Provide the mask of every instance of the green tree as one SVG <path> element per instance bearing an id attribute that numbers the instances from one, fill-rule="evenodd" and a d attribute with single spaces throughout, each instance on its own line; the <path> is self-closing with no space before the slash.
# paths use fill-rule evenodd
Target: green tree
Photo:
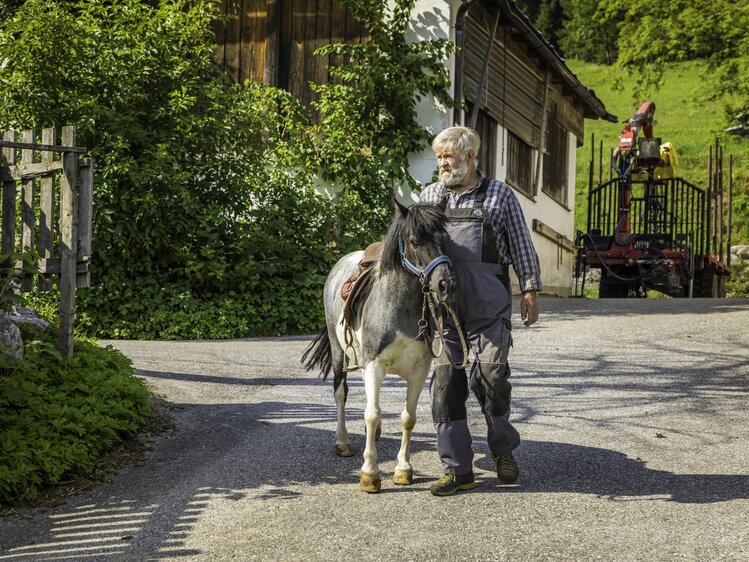
<path id="1" fill-rule="evenodd" d="M 618 43 L 619 54 L 617 64 L 630 77 L 634 76 L 647 84 L 656 84 L 662 79 L 664 64 L 675 61 L 702 60 L 707 62 L 712 80 L 705 80 L 705 95 L 716 96 L 723 100 L 729 121 L 737 114 L 749 112 L 749 3 L 743 0 L 675 0 L 665 3 L 655 3 L 644 0 L 612 0 L 605 4 L 605 17 L 616 19 L 623 14 Z"/>
<path id="2" fill-rule="evenodd" d="M 433 96 L 448 108 L 454 104 L 446 92 L 450 83 L 448 71 L 443 62 L 453 50 L 453 44 L 443 39 L 409 42 L 405 37 L 416 0 L 406 0 L 392 4 L 392 8 L 383 10 L 381 0 L 343 0 L 350 10 L 366 27 L 371 39 L 363 44 L 334 44 L 319 49 L 318 54 L 342 54 L 348 62 L 331 70 L 335 79 L 333 83 L 315 86 L 320 98 L 317 106 L 323 117 L 316 131 L 321 168 L 324 175 L 342 185 L 355 186 L 364 204 L 386 209 L 388 219 L 391 211 L 389 203 L 394 187 L 400 186 L 419 187 L 409 173 L 409 155 L 425 149 L 431 134 L 417 122 L 416 104 L 422 97 Z"/>
<path id="3" fill-rule="evenodd" d="M 528 17 L 533 23 L 537 17 L 541 2 L 541 0 L 516 0 L 517 5 Z"/>
<path id="4" fill-rule="evenodd" d="M 96 163 L 94 218 L 93 288 L 79 293 L 79 325 L 98 335 L 129 337 L 223 337 L 252 333 L 280 333 L 313 328 L 319 314 L 309 285 L 332 258 L 325 244 L 330 223 L 328 205 L 312 192 L 312 145 L 306 130 L 308 118 L 298 102 L 283 92 L 257 86 L 228 88 L 214 65 L 215 41 L 213 24 L 220 1 L 161 0 L 157 9 L 138 0 L 61 2 L 28 0 L 0 29 L 0 129 L 77 125 L 80 144 L 88 148 Z M 301 325 L 291 317 L 291 308 L 300 312 Z M 308 275 L 299 275 L 308 266 Z"/>
<path id="5" fill-rule="evenodd" d="M 618 12 L 613 11 L 607 15 L 599 6 L 599 0 L 562 0 L 563 20 L 562 28 L 559 34 L 559 44 L 566 56 L 594 63 L 610 65 L 617 61 L 617 41 L 619 32 L 620 16 Z"/>
<path id="6" fill-rule="evenodd" d="M 21 5 L 26 0 L 0 0 L 0 22 L 10 18 Z"/>
<path id="7" fill-rule="evenodd" d="M 562 53 L 562 49 L 559 42 L 559 32 L 562 28 L 563 20 L 563 10 L 560 0 L 542 0 L 540 4 L 538 15 L 535 20 L 534 25 L 542 34 L 555 48 L 558 52 Z"/>

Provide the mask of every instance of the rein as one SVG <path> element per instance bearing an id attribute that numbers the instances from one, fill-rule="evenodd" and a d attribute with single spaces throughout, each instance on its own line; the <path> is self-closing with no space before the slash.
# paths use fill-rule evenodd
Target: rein
<path id="1" fill-rule="evenodd" d="M 444 254 L 435 258 L 422 270 L 411 263 L 405 256 L 403 239 L 398 241 L 402 264 L 409 271 L 418 277 L 422 288 L 423 297 L 422 306 L 422 316 L 418 323 L 419 329 L 416 339 L 424 339 L 430 350 L 431 355 L 436 358 L 442 355 L 443 349 L 451 366 L 458 369 L 464 368 L 469 364 L 468 347 L 461 326 L 453 308 L 445 306 L 457 330 L 461 344 L 463 356 L 462 364 L 455 363 L 444 339 L 444 326 L 442 314 L 437 313 L 440 303 L 428 284 L 429 278 L 434 269 L 441 264 L 452 265 L 450 258 Z M 433 347 L 433 341 L 429 334 L 427 314 L 427 308 L 431 318 L 434 322 L 440 343 L 439 352 L 435 353 Z"/>

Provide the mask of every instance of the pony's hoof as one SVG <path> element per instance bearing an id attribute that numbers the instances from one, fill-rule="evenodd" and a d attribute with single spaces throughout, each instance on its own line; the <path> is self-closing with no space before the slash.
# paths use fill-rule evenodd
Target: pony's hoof
<path id="1" fill-rule="evenodd" d="M 395 469 L 393 481 L 395 485 L 409 485 L 413 484 L 413 471 L 410 469 Z"/>
<path id="2" fill-rule="evenodd" d="M 380 491 L 381 485 L 381 479 L 379 474 L 375 475 L 370 475 L 360 472 L 360 486 L 362 490 L 368 493 L 376 493 Z"/>
<path id="3" fill-rule="evenodd" d="M 353 451 L 351 445 L 347 443 L 347 444 L 335 444 L 336 455 L 342 457 L 349 457 L 353 456 Z"/>

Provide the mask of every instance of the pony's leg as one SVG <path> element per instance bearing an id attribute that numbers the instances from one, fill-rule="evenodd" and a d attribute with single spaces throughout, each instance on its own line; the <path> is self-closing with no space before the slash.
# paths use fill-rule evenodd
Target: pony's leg
<path id="1" fill-rule="evenodd" d="M 348 393 L 347 374 L 342 368 L 339 370 L 334 368 L 334 394 L 337 407 L 337 423 L 335 449 L 338 456 L 345 457 L 353 456 L 353 452 L 348 435 L 345 422 L 345 405 Z"/>
<path id="2" fill-rule="evenodd" d="M 329 328 L 331 348 L 332 369 L 334 377 L 333 384 L 334 396 L 337 407 L 337 424 L 335 438 L 335 448 L 337 456 L 348 457 L 353 456 L 353 452 L 346 428 L 345 417 L 345 406 L 348 393 L 347 374 L 344 368 L 345 362 L 345 354 L 340 342 L 343 336 L 342 333 L 337 333 L 340 326 L 340 322 L 336 322 L 335 326 Z"/>
<path id="3" fill-rule="evenodd" d="M 366 367 L 364 374 L 364 379 L 366 399 L 365 419 L 366 431 L 366 446 L 364 452 L 364 461 L 360 473 L 360 485 L 363 490 L 369 493 L 379 492 L 381 485 L 380 473 L 377 462 L 376 439 L 376 430 L 381 421 L 380 396 L 380 389 L 385 377 L 385 371 L 377 361 L 371 361 Z"/>
<path id="4" fill-rule="evenodd" d="M 398 462 L 395 468 L 394 476 L 393 480 L 395 484 L 404 485 L 409 485 L 413 483 L 413 473 L 412 466 L 410 462 L 410 443 L 413 429 L 416 422 L 416 409 L 418 400 L 429 372 L 429 364 L 418 366 L 407 380 L 407 395 L 404 409 L 401 414 L 402 430 L 402 437 L 401 446 L 398 455 Z"/>

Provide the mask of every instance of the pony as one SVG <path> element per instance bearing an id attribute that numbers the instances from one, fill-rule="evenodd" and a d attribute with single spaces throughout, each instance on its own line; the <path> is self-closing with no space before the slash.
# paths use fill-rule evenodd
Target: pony
<path id="1" fill-rule="evenodd" d="M 348 390 L 345 360 L 347 348 L 353 346 L 363 372 L 366 401 L 365 415 L 366 441 L 360 473 L 360 488 L 369 493 L 377 493 L 382 485 L 377 459 L 376 442 L 381 426 L 380 390 L 387 373 L 397 375 L 407 382 L 405 406 L 401 414 L 402 438 L 393 480 L 398 485 L 413 484 L 413 470 L 410 460 L 410 439 L 416 420 L 416 406 L 430 369 L 433 353 L 428 331 L 427 302 L 434 313 L 434 305 L 453 303 L 456 287 L 451 261 L 443 252 L 448 236 L 445 229 L 444 207 L 417 204 L 407 208 L 396 201 L 397 209 L 383 244 L 382 254 L 372 269 L 373 282 L 365 301 L 353 319 L 347 344 L 346 327 L 342 322 L 345 304 L 340 294 L 341 286 L 357 268 L 363 252 L 353 252 L 341 258 L 330 271 L 324 287 L 324 305 L 326 325 L 304 352 L 302 362 L 307 369 L 320 368 L 324 380 L 332 369 L 334 376 L 334 395 L 337 406 L 336 455 L 347 457 L 353 454 L 345 423 L 345 406 Z"/>

